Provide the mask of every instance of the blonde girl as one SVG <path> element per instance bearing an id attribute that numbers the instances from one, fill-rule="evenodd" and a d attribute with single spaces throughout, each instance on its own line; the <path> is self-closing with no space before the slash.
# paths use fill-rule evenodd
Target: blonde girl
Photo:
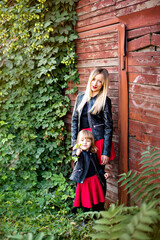
<path id="1" fill-rule="evenodd" d="M 76 191 L 74 203 L 74 210 L 75 212 L 78 207 L 82 207 L 82 208 L 84 212 L 89 210 L 93 207 L 93 210 L 102 210 L 104 209 L 104 205 L 105 197 L 102 186 L 103 185 L 103 181 L 108 178 L 109 174 L 104 172 L 103 168 L 99 163 L 96 152 L 97 152 L 97 149 L 95 145 L 94 138 L 93 134 L 89 131 L 85 130 L 81 130 L 78 134 L 75 150 L 76 150 L 77 161 L 74 168 L 71 176 L 70 179 L 76 182 L 77 182 L 77 186 Z"/>

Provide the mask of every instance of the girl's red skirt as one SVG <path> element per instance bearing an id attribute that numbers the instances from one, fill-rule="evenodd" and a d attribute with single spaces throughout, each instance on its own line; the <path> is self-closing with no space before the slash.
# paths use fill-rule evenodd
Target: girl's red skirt
<path id="1" fill-rule="evenodd" d="M 91 177 L 85 179 L 83 183 L 78 183 L 77 185 L 75 198 L 74 203 L 74 207 L 78 207 L 82 206 L 86 208 L 91 208 L 93 204 L 95 205 L 101 202 L 102 204 L 105 200 L 104 194 L 102 188 L 102 187 L 97 176 L 98 175 L 95 175 Z"/>
<path id="2" fill-rule="evenodd" d="M 97 175 L 95 175 L 91 177 L 85 179 L 83 183 L 77 183 L 76 193 L 75 195 L 74 206 L 77 207 L 83 206 L 83 207 L 87 208 L 91 208 L 93 204 L 95 205 L 101 202 L 102 204 L 105 200 L 105 197 L 103 192 L 102 187 L 98 178 Z M 101 139 L 97 141 L 96 140 L 95 144 L 97 148 L 97 156 L 101 165 L 102 161 L 101 163 L 101 157 L 103 149 L 103 143 L 104 139 Z M 112 142 L 111 150 L 110 161 L 114 159 L 116 157 L 114 147 Z M 91 128 L 86 128 L 88 129 L 83 129 L 86 130 L 91 131 Z"/>

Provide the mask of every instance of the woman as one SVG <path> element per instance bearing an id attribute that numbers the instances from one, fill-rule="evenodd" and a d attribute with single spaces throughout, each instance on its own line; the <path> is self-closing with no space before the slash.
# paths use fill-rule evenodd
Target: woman
<path id="1" fill-rule="evenodd" d="M 114 148 L 112 143 L 112 139 L 113 125 L 111 107 L 111 101 L 108 96 L 109 80 L 109 75 L 107 70 L 103 68 L 96 68 L 90 75 L 86 90 L 86 91 L 78 94 L 74 108 L 72 116 L 72 147 L 75 145 L 78 133 L 81 129 L 86 129 L 92 132 L 94 136 L 95 142 L 97 149 L 97 155 L 101 165 L 105 165 L 111 160 L 115 159 L 115 155 Z"/>

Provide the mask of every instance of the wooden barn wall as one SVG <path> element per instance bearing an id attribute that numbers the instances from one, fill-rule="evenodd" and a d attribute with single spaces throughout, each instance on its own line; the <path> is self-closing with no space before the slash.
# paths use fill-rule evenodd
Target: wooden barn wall
<path id="1" fill-rule="evenodd" d="M 116 149 L 116 158 L 113 164 L 113 175 L 118 175 L 118 169 L 119 138 L 118 133 L 118 103 L 119 99 L 118 92 L 118 66 L 119 62 L 118 57 L 118 32 L 116 28 L 111 30 L 108 28 L 121 22 L 121 17 L 128 14 L 134 13 L 155 7 L 155 6 L 160 5 L 160 1 L 148 0 L 122 0 L 80 0 L 77 4 L 77 13 L 79 18 L 76 29 L 80 37 L 76 42 L 76 51 L 78 58 L 78 68 L 80 84 L 77 85 L 79 91 L 84 91 L 87 83 L 90 72 L 96 67 L 104 67 L 108 69 L 110 76 L 109 96 L 112 101 L 112 109 L 114 125 L 113 141 Z M 159 117 L 160 113 L 159 76 L 160 69 L 159 64 L 159 52 L 160 48 L 159 41 L 159 33 L 160 31 L 159 24 L 154 24 L 150 27 L 148 22 L 147 27 L 131 27 L 127 32 L 128 42 L 128 69 L 129 91 L 129 165 L 130 169 L 138 169 L 137 161 L 140 157 L 140 153 L 145 150 L 147 145 L 160 147 L 160 138 L 159 134 L 160 130 Z M 106 198 L 108 202 L 116 202 L 118 199 L 118 186 L 116 178 L 110 178 L 107 184 L 107 193 Z M 71 103 L 71 111 L 69 112 L 65 121 L 68 125 L 68 129 L 70 129 L 72 111 L 77 94 L 70 95 Z"/>
<path id="2" fill-rule="evenodd" d="M 146 146 L 155 146 L 160 149 L 160 24 L 156 24 L 156 25 L 138 28 L 139 29 L 128 30 L 128 69 L 129 91 L 129 165 L 130 169 L 139 169 L 137 164 L 140 157 L 140 153 L 146 150 Z"/>

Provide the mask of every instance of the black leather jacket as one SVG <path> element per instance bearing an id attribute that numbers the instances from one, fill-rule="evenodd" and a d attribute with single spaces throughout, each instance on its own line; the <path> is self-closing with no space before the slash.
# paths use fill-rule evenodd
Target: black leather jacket
<path id="1" fill-rule="evenodd" d="M 94 98 L 89 101 L 88 104 L 88 119 L 91 130 L 94 136 L 95 141 L 99 140 L 100 139 L 104 139 L 103 150 L 102 155 L 110 156 L 112 139 L 113 125 L 111 107 L 111 101 L 109 97 L 107 97 L 105 106 L 104 110 L 102 110 L 97 114 L 93 114 L 89 112 L 89 111 L 92 107 L 93 106 L 96 99 Z M 72 144 L 72 148 L 76 143 L 77 136 L 80 129 L 80 119 L 82 111 L 82 109 L 80 113 L 76 110 L 81 102 L 84 95 L 84 92 L 78 94 L 75 105 L 73 110 L 72 119 Z"/>
<path id="2" fill-rule="evenodd" d="M 103 187 L 103 183 L 105 180 L 104 175 L 105 173 L 103 169 L 104 167 L 100 165 L 98 160 L 97 155 L 96 153 L 93 153 L 89 151 L 82 151 L 80 155 L 78 157 L 78 161 L 76 163 L 72 173 L 70 177 L 70 180 L 72 180 L 78 183 L 83 183 L 87 175 L 89 169 L 90 163 L 90 161 L 92 161 L 95 171 L 95 172 L 99 179 Z"/>

